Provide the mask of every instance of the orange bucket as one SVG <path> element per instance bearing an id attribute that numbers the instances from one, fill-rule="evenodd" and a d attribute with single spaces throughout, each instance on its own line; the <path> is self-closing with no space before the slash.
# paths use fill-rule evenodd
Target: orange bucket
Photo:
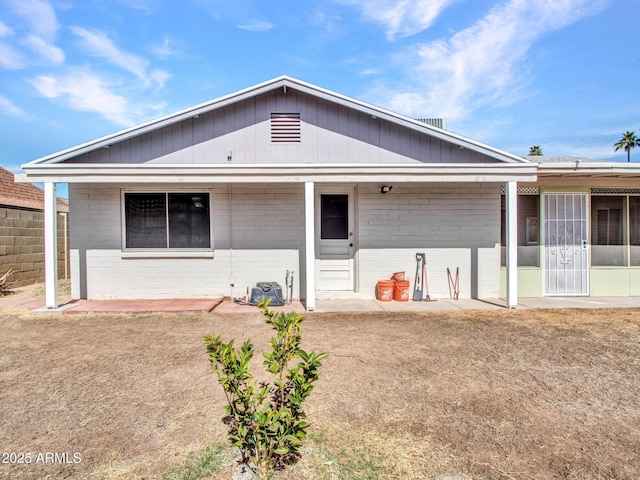
<path id="1" fill-rule="evenodd" d="M 396 272 L 391 276 L 392 280 L 397 281 L 405 281 L 405 272 Z"/>
<path id="2" fill-rule="evenodd" d="M 390 280 L 381 280 L 377 282 L 376 291 L 376 296 L 378 300 L 383 301 L 389 301 L 393 300 L 394 294 L 394 281 Z"/>
<path id="3" fill-rule="evenodd" d="M 409 299 L 409 295 L 410 281 L 396 281 L 394 288 L 394 300 L 403 302 L 407 302 Z"/>

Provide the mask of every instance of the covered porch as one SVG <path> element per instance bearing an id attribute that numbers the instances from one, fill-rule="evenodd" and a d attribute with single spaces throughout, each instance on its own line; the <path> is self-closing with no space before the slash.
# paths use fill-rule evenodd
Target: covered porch
<path id="1" fill-rule="evenodd" d="M 373 298 L 376 280 L 394 272 L 400 254 L 410 281 L 412 279 L 416 249 L 425 250 L 433 258 L 455 254 L 456 241 L 464 262 L 468 262 L 465 297 L 483 298 L 483 276 L 499 286 L 499 228 L 500 190 L 503 186 L 507 193 L 509 245 L 507 258 L 512 268 L 507 268 L 508 280 L 506 307 L 517 307 L 517 208 L 516 201 L 518 182 L 536 180 L 536 166 L 524 164 L 438 165 L 351 165 L 241 166 L 91 165 L 65 165 L 64 173 L 54 166 L 44 164 L 31 167 L 23 180 L 45 182 L 46 252 L 55 252 L 55 218 L 51 204 L 55 196 L 57 182 L 69 182 L 72 198 L 77 191 L 98 192 L 94 199 L 75 199 L 75 206 L 86 202 L 85 209 L 98 208 L 93 202 L 99 201 L 101 210 L 112 209 L 115 220 L 121 215 L 122 191 L 134 188 L 141 191 L 166 187 L 168 177 L 182 188 L 216 188 L 223 192 L 237 190 L 239 195 L 254 188 L 278 190 L 281 185 L 298 192 L 290 201 L 298 202 L 299 216 L 290 220 L 300 228 L 300 246 L 293 258 L 298 258 L 299 282 L 297 296 L 309 312 L 318 308 L 318 294 L 322 298 L 331 297 L 331 277 L 323 277 L 323 267 L 341 260 L 349 266 L 351 278 L 336 291 L 350 291 L 358 296 Z M 353 197 L 345 205 L 352 213 L 351 223 L 341 238 L 324 238 L 323 231 L 322 195 L 345 195 Z M 46 275 L 46 307 L 53 310 L 59 307 L 55 266 L 48 259 Z M 470 229 L 479 237 L 488 232 L 488 244 L 487 257 L 467 245 Z M 147 254 L 159 264 L 162 257 L 176 263 L 193 262 L 185 252 L 178 254 Z M 118 260 L 131 257 L 121 242 L 122 234 L 115 234 L 112 249 Z M 208 261 L 215 256 L 233 255 L 237 250 L 230 243 L 220 250 L 218 241 Z M 229 289 L 236 288 L 235 296 L 245 287 L 232 273 L 220 271 L 220 275 L 229 277 Z M 415 220 L 425 219 L 428 214 L 434 218 L 416 228 Z M 436 204 L 434 199 L 445 197 L 457 202 Z M 496 225 L 485 225 L 482 215 L 495 220 Z M 446 231 L 435 243 L 430 244 L 438 230 Z M 211 295 L 234 296 L 234 292 L 225 290 Z M 81 294 L 76 285 L 74 298 L 92 298 Z M 472 212 L 480 202 L 481 215 Z M 112 193 L 109 200 L 103 192 L 109 189 Z M 464 194 L 469 191 L 477 192 L 470 197 Z M 76 284 L 83 280 L 76 274 Z M 393 187 L 393 191 L 384 191 L 386 187 Z M 227 224 L 232 219 L 225 214 Z M 83 265 L 80 257 L 76 266 Z"/>

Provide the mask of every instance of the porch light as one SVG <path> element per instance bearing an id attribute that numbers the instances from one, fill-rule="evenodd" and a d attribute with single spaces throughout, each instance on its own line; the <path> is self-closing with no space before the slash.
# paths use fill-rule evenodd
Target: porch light
<path id="1" fill-rule="evenodd" d="M 380 186 L 378 190 L 380 194 L 385 194 L 391 191 L 393 187 L 394 186 L 386 186 L 382 185 L 384 186 Z"/>

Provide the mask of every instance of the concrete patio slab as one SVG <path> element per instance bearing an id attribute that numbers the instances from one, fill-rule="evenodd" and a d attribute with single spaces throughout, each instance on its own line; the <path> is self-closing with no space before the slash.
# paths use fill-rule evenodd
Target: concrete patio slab
<path id="1" fill-rule="evenodd" d="M 225 314 L 232 313 L 249 313 L 260 312 L 257 306 L 233 303 L 226 297 L 225 300 L 215 307 L 215 313 L 221 313 Z M 282 311 L 288 312 L 289 311 L 294 311 L 300 314 L 304 314 L 306 310 L 303 304 L 298 300 L 294 300 L 291 304 L 280 306 L 270 306 L 269 309 L 277 312 Z"/>
<path id="2" fill-rule="evenodd" d="M 365 311 L 437 311 L 470 310 L 497 310 L 506 309 L 506 301 L 502 299 L 438 299 L 434 301 L 382 302 L 375 299 L 320 299 L 316 301 L 316 312 Z M 565 308 L 640 308 L 640 297 L 543 297 L 539 298 L 519 298 L 517 309 L 536 308 L 546 308 L 550 309 Z"/>
<path id="3" fill-rule="evenodd" d="M 0 310 L 13 309 L 21 309 L 50 314 L 56 313 L 75 314 L 102 313 L 149 313 L 164 312 L 171 313 L 194 312 L 204 313 L 213 311 L 220 314 L 259 313 L 258 307 L 233 303 L 227 298 L 143 300 L 72 300 L 64 295 L 60 297 L 60 306 L 57 310 L 44 308 L 45 300 L 40 294 L 41 286 L 36 285 L 17 289 L 15 294 L 0 298 Z M 504 299 L 434 299 L 434 301 L 383 302 L 375 299 L 343 294 L 335 298 L 317 298 L 315 312 L 383 312 L 481 310 L 497 310 L 507 308 Z M 518 309 L 535 308 L 640 308 L 640 297 L 541 297 L 539 298 L 519 298 Z M 294 311 L 301 314 L 306 313 L 305 306 L 297 300 L 291 304 L 280 307 L 269 307 L 276 311 Z"/>
<path id="4" fill-rule="evenodd" d="M 64 314 L 113 313 L 153 313 L 157 312 L 178 313 L 207 313 L 211 311 L 223 301 L 222 297 L 215 299 L 171 299 L 149 300 L 78 300 L 69 305 L 71 306 L 66 305 L 61 307 Z"/>
<path id="5" fill-rule="evenodd" d="M 473 299 L 461 299 L 457 300 L 445 299 L 440 299 L 432 301 L 424 301 L 416 302 L 412 301 L 404 302 L 392 301 L 388 302 L 380 301 L 376 299 L 322 299 L 316 301 L 316 312 L 362 311 L 429 311 L 474 310 L 494 310 L 503 309 L 506 307 L 495 304 Z"/>

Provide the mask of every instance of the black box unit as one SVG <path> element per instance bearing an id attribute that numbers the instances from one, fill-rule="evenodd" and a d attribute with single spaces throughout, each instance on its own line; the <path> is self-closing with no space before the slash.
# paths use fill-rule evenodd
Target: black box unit
<path id="1" fill-rule="evenodd" d="M 269 306 L 281 306 L 285 304 L 281 286 L 276 282 L 259 282 L 252 288 L 250 298 L 248 303 L 252 305 L 257 305 L 261 301 L 264 296 L 265 299 L 271 299 Z"/>

